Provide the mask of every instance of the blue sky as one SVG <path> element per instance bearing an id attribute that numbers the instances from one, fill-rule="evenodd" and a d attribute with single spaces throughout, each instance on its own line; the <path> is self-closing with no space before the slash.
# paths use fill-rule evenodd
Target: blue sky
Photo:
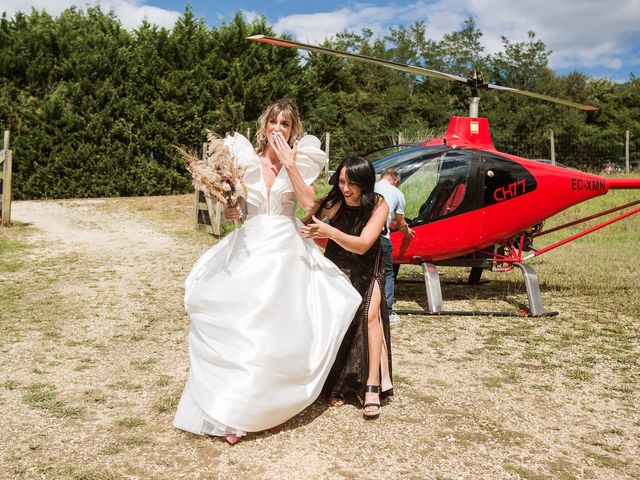
<path id="1" fill-rule="evenodd" d="M 71 5 L 100 4 L 104 10 L 113 9 L 127 28 L 135 28 L 145 17 L 148 21 L 170 28 L 183 11 L 186 3 L 190 3 L 196 15 L 204 18 L 209 25 L 218 26 L 223 19 L 230 20 L 236 11 L 242 11 L 248 20 L 259 14 L 266 16 L 270 25 L 278 32 L 291 34 L 295 39 L 307 43 L 320 43 L 323 39 L 345 30 L 359 32 L 366 27 L 382 37 L 390 27 L 409 25 L 418 20 L 426 22 L 428 38 L 439 40 L 443 35 L 461 28 L 465 19 L 472 16 L 483 35 L 484 53 L 494 53 L 501 49 L 501 34 L 513 42 L 526 41 L 527 31 L 533 30 L 552 52 L 549 61 L 551 67 L 561 74 L 576 70 L 594 77 L 608 78 L 614 81 L 627 81 L 631 73 L 640 77 L 640 0 L 391 0 L 387 1 L 313 0 L 277 0 L 272 2 L 252 0 L 211 1 L 195 0 L 188 2 L 181 0 L 0 0 L 0 10 L 11 16 L 17 11 L 29 12 L 32 7 L 56 15 Z"/>

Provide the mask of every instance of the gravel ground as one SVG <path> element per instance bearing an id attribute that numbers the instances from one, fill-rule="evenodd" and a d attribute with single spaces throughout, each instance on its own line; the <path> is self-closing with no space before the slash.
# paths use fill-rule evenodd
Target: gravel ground
<path id="1" fill-rule="evenodd" d="M 609 303 L 578 295 L 560 285 L 542 294 L 546 307 L 561 312 L 556 318 L 474 317 L 404 315 L 392 332 L 395 396 L 386 403 L 378 421 L 364 421 L 356 403 L 333 409 L 321 400 L 287 423 L 281 433 L 252 433 L 232 448 L 220 439 L 195 436 L 174 429 L 170 423 L 188 371 L 187 338 L 188 320 L 182 306 L 182 283 L 193 262 L 213 241 L 209 235 L 192 230 L 192 195 L 180 197 L 13 202 L 14 227 L 0 230 L 0 239 L 23 245 L 0 258 L 0 432 L 0 478 L 141 479 L 201 478 L 328 479 L 392 478 L 435 479 L 640 479 L 639 356 L 640 318 L 610 309 Z M 473 288 L 456 284 L 443 286 L 447 310 L 517 310 L 527 299 L 517 274 L 491 277 L 491 284 Z M 399 284 L 397 294 L 399 308 L 417 308 L 426 303 L 422 284 Z"/>

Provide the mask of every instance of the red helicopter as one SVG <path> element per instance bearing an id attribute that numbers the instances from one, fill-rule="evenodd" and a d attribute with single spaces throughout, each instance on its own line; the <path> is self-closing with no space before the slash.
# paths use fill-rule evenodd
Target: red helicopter
<path id="1" fill-rule="evenodd" d="M 585 110 L 596 110 L 594 107 L 539 94 L 482 82 L 475 74 L 468 78 L 366 56 L 291 41 L 256 35 L 248 40 L 328 54 L 388 67 L 415 74 L 465 83 L 472 89 L 469 117 L 453 117 L 444 138 L 425 141 L 417 145 L 388 147 L 396 151 L 372 161 L 377 174 L 392 166 L 401 174 L 401 182 L 398 186 L 407 199 L 406 218 L 415 233 L 414 239 L 406 239 L 398 232 L 392 233 L 394 264 L 422 264 L 429 310 L 425 312 L 403 311 L 397 313 L 455 314 L 478 314 L 482 312 L 448 312 L 444 310 L 437 265 L 470 267 L 469 284 L 479 283 L 483 269 L 506 271 L 516 267 L 523 272 L 530 310 L 518 314 L 537 316 L 558 314 L 544 311 L 536 271 L 526 261 L 615 222 L 640 212 L 640 206 L 539 250 L 533 246 L 533 240 L 543 235 L 640 204 L 639 200 L 544 231 L 543 221 L 559 212 L 589 199 L 606 194 L 611 189 L 640 189 L 640 178 L 607 178 L 498 152 L 492 144 L 487 118 L 478 118 L 478 89 L 493 89 L 537 98 Z M 514 315 L 506 312 L 483 312 L 492 315 Z"/>

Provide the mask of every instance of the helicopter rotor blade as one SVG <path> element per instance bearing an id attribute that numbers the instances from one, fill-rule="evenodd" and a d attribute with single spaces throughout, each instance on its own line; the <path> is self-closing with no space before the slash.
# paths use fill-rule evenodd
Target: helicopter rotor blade
<path id="1" fill-rule="evenodd" d="M 413 74 L 463 83 L 473 88 L 485 88 L 514 93 L 544 100 L 573 107 L 587 111 L 593 111 L 598 109 L 595 107 L 581 104 L 545 95 L 492 84 L 479 83 L 476 79 L 469 79 L 455 75 L 445 73 L 420 67 L 403 64 L 368 56 L 344 52 L 324 47 L 310 45 L 294 41 L 275 38 L 262 35 L 254 35 L 246 39 L 250 40 L 279 46 L 296 48 L 309 51 L 327 54 L 345 58 L 387 67 Z"/>
<path id="2" fill-rule="evenodd" d="M 577 108 L 586 111 L 594 111 L 598 108 L 589 105 L 585 105 L 541 94 L 498 85 L 494 84 L 487 84 L 487 88 L 496 90 L 509 92 L 540 99 Z"/>
<path id="3" fill-rule="evenodd" d="M 339 51 L 323 47 L 315 46 L 293 41 L 279 39 L 262 35 L 255 35 L 246 38 L 249 40 L 281 46 L 287 47 L 291 47 L 314 52 L 322 53 L 387 67 L 418 75 L 460 82 L 467 84 L 466 78 L 437 71 L 424 68 L 399 63 L 368 56 Z"/>

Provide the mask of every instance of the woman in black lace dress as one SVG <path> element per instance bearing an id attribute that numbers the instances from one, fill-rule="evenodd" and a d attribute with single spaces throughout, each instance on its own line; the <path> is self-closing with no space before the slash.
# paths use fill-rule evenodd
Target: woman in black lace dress
<path id="1" fill-rule="evenodd" d="M 380 412 L 380 394 L 392 395 L 390 332 L 386 302 L 381 301 L 384 290 L 384 265 L 379 237 L 385 224 L 388 213 L 388 206 L 382 197 L 374 192 L 375 174 L 373 167 L 365 158 L 351 156 L 340 164 L 333 178 L 337 180 L 329 193 L 320 203 L 310 223 L 302 229 L 303 235 L 310 238 L 328 238 L 325 256 L 333 261 L 349 278 L 363 300 L 344 338 L 324 388 L 334 406 L 342 406 L 346 394 L 356 394 L 359 398 L 364 397 L 363 415 L 368 418 L 377 417 Z M 329 218 L 328 224 L 319 220 Z"/>

